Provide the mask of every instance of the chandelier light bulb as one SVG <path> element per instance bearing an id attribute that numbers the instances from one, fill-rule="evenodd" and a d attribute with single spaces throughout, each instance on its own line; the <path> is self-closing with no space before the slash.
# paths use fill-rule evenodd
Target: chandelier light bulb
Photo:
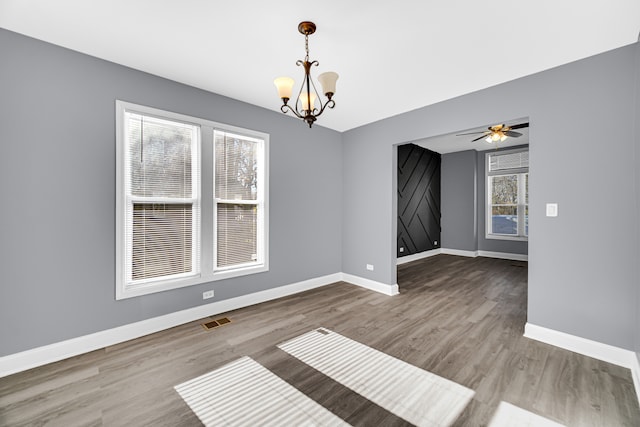
<path id="1" fill-rule="evenodd" d="M 312 92 L 310 95 L 310 104 L 308 100 L 307 94 L 308 93 L 304 92 L 300 94 L 299 98 L 301 105 L 301 109 L 304 111 L 312 112 L 315 108 L 316 95 Z"/>

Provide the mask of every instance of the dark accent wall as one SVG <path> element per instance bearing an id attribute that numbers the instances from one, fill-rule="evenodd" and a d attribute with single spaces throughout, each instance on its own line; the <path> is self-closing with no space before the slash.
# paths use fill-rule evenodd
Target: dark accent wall
<path id="1" fill-rule="evenodd" d="M 398 212 L 397 239 L 397 256 L 400 257 L 422 252 L 440 247 L 440 237 L 441 231 L 440 224 L 441 212 L 440 208 L 441 174 L 441 159 L 440 154 L 413 144 L 398 145 L 398 165 L 397 194 Z"/>

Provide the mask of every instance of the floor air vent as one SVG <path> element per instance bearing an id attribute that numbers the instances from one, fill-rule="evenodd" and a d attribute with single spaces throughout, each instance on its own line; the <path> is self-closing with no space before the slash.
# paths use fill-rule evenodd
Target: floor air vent
<path id="1" fill-rule="evenodd" d="M 231 320 L 226 317 L 221 318 L 217 319 L 204 323 L 202 323 L 203 328 L 206 330 L 210 330 L 215 328 L 226 324 L 231 323 Z"/>

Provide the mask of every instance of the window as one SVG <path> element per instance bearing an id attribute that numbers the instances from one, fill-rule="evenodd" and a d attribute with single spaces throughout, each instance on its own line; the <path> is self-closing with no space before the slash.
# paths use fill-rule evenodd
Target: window
<path id="1" fill-rule="evenodd" d="M 117 139 L 116 298 L 120 299 L 268 270 L 267 237 L 267 161 L 268 135 L 147 107 L 116 101 Z"/>
<path id="2" fill-rule="evenodd" d="M 487 196 L 487 213 L 486 238 L 518 240 L 528 240 L 528 196 L 529 158 L 527 149 L 519 150 L 502 151 L 495 153 L 486 154 Z"/>
<path id="3" fill-rule="evenodd" d="M 233 271 L 243 267 L 262 263 L 265 243 L 263 238 L 264 234 L 263 184 L 259 178 L 259 166 L 261 162 L 263 140 L 216 130 L 214 134 L 215 154 L 215 184 L 214 189 L 216 226 L 214 265 L 214 270 L 221 273 Z"/>

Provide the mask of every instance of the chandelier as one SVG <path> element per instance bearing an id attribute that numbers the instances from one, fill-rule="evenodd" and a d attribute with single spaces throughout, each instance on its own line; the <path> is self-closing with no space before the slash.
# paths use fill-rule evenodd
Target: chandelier
<path id="1" fill-rule="evenodd" d="M 323 103 L 321 98 L 310 74 L 311 66 L 319 66 L 318 61 L 310 61 L 309 57 L 308 36 L 312 34 L 316 31 L 316 26 L 313 22 L 305 21 L 299 24 L 298 31 L 305 36 L 305 47 L 306 55 L 304 61 L 298 60 L 295 64 L 299 66 L 302 65 L 304 69 L 304 78 L 297 98 L 293 107 L 288 104 L 291 97 L 294 84 L 294 80 L 289 77 L 280 77 L 275 79 L 274 83 L 277 88 L 278 94 L 282 101 L 281 111 L 286 114 L 289 110 L 296 116 L 306 122 L 310 127 L 324 111 L 327 107 L 334 108 L 335 104 L 332 98 L 335 93 L 336 82 L 339 76 L 334 72 L 326 72 L 317 76 L 321 84 L 323 92 L 328 99 Z"/>

